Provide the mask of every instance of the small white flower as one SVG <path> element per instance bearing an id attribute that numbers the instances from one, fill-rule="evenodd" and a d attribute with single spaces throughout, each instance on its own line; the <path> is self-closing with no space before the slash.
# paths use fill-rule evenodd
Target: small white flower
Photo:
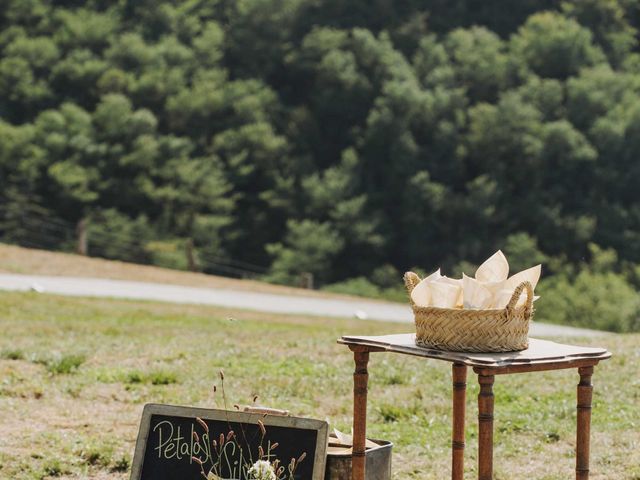
<path id="1" fill-rule="evenodd" d="M 270 462 L 263 460 L 257 460 L 253 465 L 248 472 L 252 479 L 257 480 L 277 480 L 277 478 L 273 467 Z"/>

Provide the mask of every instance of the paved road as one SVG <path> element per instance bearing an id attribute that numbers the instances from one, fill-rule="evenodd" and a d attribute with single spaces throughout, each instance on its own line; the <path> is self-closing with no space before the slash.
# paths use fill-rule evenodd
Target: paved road
<path id="1" fill-rule="evenodd" d="M 238 290 L 202 288 L 174 285 L 93 278 L 25 275 L 15 274 L 0 274 L 0 290 L 25 291 L 35 290 L 47 293 L 72 296 L 104 297 L 159 301 L 177 303 L 212 305 L 274 313 L 293 314 L 307 314 L 334 317 L 352 317 L 356 315 L 372 320 L 410 323 L 414 320 L 409 306 L 395 303 L 363 300 L 334 299 L 251 292 Z M 587 337 L 602 335 L 602 332 L 533 322 L 530 334 L 537 337 L 556 336 Z"/>

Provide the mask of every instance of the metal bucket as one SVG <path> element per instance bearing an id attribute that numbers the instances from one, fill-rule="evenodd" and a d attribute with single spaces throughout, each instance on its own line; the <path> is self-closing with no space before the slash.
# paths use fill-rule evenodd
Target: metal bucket
<path id="1" fill-rule="evenodd" d="M 371 440 L 380 446 L 367 449 L 365 456 L 365 476 L 366 480 L 391 480 L 391 455 L 393 443 L 381 440 Z M 345 449 L 345 453 L 331 452 L 327 453 L 327 458 L 325 476 L 325 480 L 351 480 L 352 464 L 352 456 L 349 449 Z"/>

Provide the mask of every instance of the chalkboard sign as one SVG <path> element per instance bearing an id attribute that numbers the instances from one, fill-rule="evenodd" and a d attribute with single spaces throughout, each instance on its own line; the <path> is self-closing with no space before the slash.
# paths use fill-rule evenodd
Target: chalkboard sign
<path id="1" fill-rule="evenodd" d="M 254 480 L 256 469 L 274 467 L 277 480 L 324 480 L 328 429 L 327 422 L 311 419 L 240 412 L 153 404 L 149 404 L 144 407 L 132 468 L 131 480 L 231 480 Z M 293 458 L 295 467 L 290 466 Z M 261 458 L 263 463 L 255 463 Z"/>

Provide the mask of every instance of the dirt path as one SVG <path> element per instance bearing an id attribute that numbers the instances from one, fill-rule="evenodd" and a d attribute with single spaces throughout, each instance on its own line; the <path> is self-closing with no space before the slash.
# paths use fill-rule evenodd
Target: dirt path
<path id="1" fill-rule="evenodd" d="M 309 296 L 267 293 L 225 288 L 204 288 L 156 283 L 93 278 L 13 274 L 0 274 L 0 289 L 16 291 L 35 291 L 61 295 L 118 298 L 192 304 L 212 305 L 266 312 L 288 314 L 301 314 L 347 318 L 355 316 L 365 319 L 409 323 L 413 321 L 412 314 L 409 306 L 395 303 L 355 299 L 334 299 Z M 537 323 L 532 323 L 531 336 L 591 337 L 604 334 L 597 331 L 564 326 Z"/>

